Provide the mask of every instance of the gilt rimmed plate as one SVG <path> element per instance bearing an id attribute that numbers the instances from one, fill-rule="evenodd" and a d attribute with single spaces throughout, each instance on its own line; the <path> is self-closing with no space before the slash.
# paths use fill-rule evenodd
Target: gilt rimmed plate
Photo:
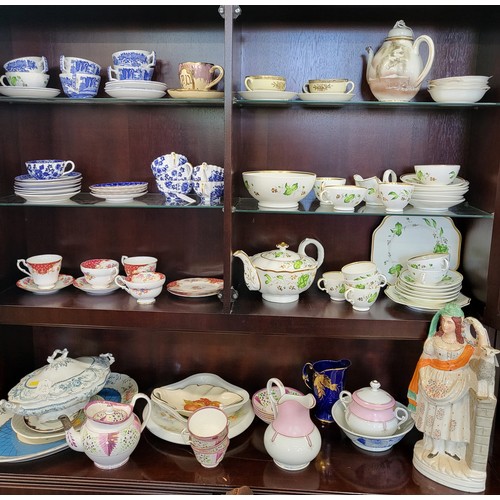
<path id="1" fill-rule="evenodd" d="M 26 277 L 18 280 L 16 284 L 18 287 L 31 292 L 38 295 L 46 295 L 55 293 L 61 289 L 67 287 L 73 283 L 73 277 L 69 275 L 60 274 L 54 288 L 48 289 L 41 289 L 36 285 L 31 277 Z"/>
<path id="2" fill-rule="evenodd" d="M 173 281 L 167 284 L 167 290 L 172 294 L 183 297 L 206 297 L 216 295 L 223 290 L 223 280 L 216 278 L 186 278 L 179 280 Z"/>
<path id="3" fill-rule="evenodd" d="M 372 237 L 371 260 L 376 263 L 379 271 L 386 276 L 389 284 L 394 284 L 401 273 L 406 267 L 408 259 L 414 256 L 429 253 L 450 253 L 450 269 L 455 270 L 460 266 L 461 234 L 454 224 L 452 219 L 448 217 L 436 217 L 430 216 L 420 217 L 414 216 L 410 217 L 393 215 L 385 217 L 382 222 L 374 231 Z"/>
<path id="4" fill-rule="evenodd" d="M 440 302 L 425 302 L 403 296 L 397 291 L 394 285 L 389 285 L 384 290 L 384 292 L 392 301 L 401 305 L 405 305 L 418 311 L 435 312 L 439 311 L 447 302 L 446 301 Z M 470 299 L 461 293 L 459 293 L 456 299 L 452 301 L 460 307 L 465 307 L 470 303 Z"/>
<path id="5" fill-rule="evenodd" d="M 167 92 L 172 98 L 177 99 L 219 99 L 224 97 L 224 91 L 208 90 L 200 90 L 178 89 L 168 89 Z"/>
<path id="6" fill-rule="evenodd" d="M 20 87 L 12 87 L 0 86 L 0 94 L 10 97 L 37 98 L 53 98 L 60 94 L 61 91 L 57 89 L 47 88 Z"/>
<path id="7" fill-rule="evenodd" d="M 260 100 L 283 101 L 289 101 L 297 98 L 298 94 L 296 92 L 282 91 L 260 91 L 256 90 L 254 91 L 239 91 L 238 93 L 240 97 L 246 100 Z"/>

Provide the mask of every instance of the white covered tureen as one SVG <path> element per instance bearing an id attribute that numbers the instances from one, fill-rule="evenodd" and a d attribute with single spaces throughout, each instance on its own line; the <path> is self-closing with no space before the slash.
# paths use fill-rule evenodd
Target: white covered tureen
<path id="1" fill-rule="evenodd" d="M 114 357 L 109 353 L 91 357 L 69 358 L 67 349 L 61 350 L 57 349 L 47 358 L 48 364 L 23 377 L 19 383 L 8 392 L 8 401 L 0 400 L 0 407 L 8 411 L 25 416 L 36 416 L 39 422 L 45 422 L 55 420 L 62 414 L 70 415 L 83 408 L 88 401 L 103 388 L 110 372 L 110 366 L 114 361 Z"/>
<path id="2" fill-rule="evenodd" d="M 276 249 L 260 253 L 250 257 L 243 250 L 234 251 L 234 256 L 240 258 L 244 265 L 244 276 L 247 287 L 251 290 L 261 291 L 263 299 L 271 302 L 286 303 L 293 302 L 299 299 L 299 294 L 307 290 L 314 281 L 316 272 L 323 262 L 324 258 L 324 248 L 316 239 L 306 238 L 299 244 L 298 253 L 288 249 L 288 244 L 283 242 L 276 245 Z M 304 249 L 310 244 L 317 247 L 317 260 L 307 255 Z"/>

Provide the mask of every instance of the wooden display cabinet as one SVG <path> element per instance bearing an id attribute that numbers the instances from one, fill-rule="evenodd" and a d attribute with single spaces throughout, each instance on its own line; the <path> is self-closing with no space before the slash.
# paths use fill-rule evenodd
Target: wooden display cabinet
<path id="1" fill-rule="evenodd" d="M 294 250 L 305 237 L 318 239 L 325 247 L 325 261 L 318 273 L 339 268 L 350 261 L 370 259 L 373 231 L 382 223 L 385 213 L 315 214 L 315 204 L 296 212 L 274 213 L 257 210 L 244 187 L 241 172 L 253 169 L 294 169 L 341 177 L 381 175 L 388 167 L 403 175 L 418 163 L 460 163 L 460 176 L 470 180 L 467 205 L 432 217 L 451 217 L 462 236 L 460 271 L 465 275 L 463 292 L 473 300 L 464 312 L 483 320 L 497 348 L 500 323 L 500 222 L 492 215 L 500 209 L 499 95 L 500 67 L 497 6 L 362 6 L 168 6 L 0 6 L 0 61 L 29 54 L 43 54 L 49 59 L 50 87 L 59 88 L 59 55 L 79 56 L 100 63 L 103 77 L 98 97 L 86 100 L 1 97 L 0 198 L 0 333 L 2 337 L 0 384 L 2 398 L 25 374 L 44 364 L 54 349 L 67 347 L 71 357 L 112 352 L 117 360 L 111 369 L 134 377 L 143 393 L 199 372 L 212 372 L 252 393 L 274 377 L 305 392 L 300 370 L 307 360 L 348 358 L 353 362 L 346 375 L 346 388 L 354 390 L 377 378 L 398 401 L 403 401 L 433 313 L 416 311 L 381 296 L 369 313 L 355 313 L 347 303 L 334 304 L 313 285 L 295 304 L 264 303 L 259 293 L 246 290 L 241 262 L 231 256 L 239 248 L 252 255 L 286 241 Z M 234 438 L 222 464 L 213 470 L 203 469 L 185 446 L 165 442 L 146 430 L 128 464 L 114 471 L 99 471 L 85 455 L 66 450 L 36 461 L 0 464 L 0 491 L 7 493 L 221 493 L 245 484 L 258 493 L 455 493 L 424 477 L 412 468 L 412 448 L 420 433 L 413 431 L 391 451 L 377 456 L 356 450 L 335 425 L 321 426 L 324 445 L 318 458 L 304 471 L 293 473 L 278 470 L 263 447 L 264 424 L 256 419 L 244 433 Z M 141 307 L 123 291 L 95 298 L 71 286 L 53 295 L 38 296 L 17 288 L 16 260 L 40 253 L 61 253 L 64 273 L 80 277 L 79 263 L 94 256 L 119 259 L 121 255 L 155 255 L 168 281 L 191 276 L 211 276 L 225 279 L 223 298 L 185 299 L 163 292 L 153 306 Z M 493 75 L 490 90 L 479 104 L 469 105 L 437 105 L 424 89 L 409 103 L 377 103 L 365 80 L 367 44 L 377 49 L 397 19 L 404 19 L 416 35 L 429 34 L 436 44 L 436 57 L 429 78 L 468 74 Z M 158 62 L 154 78 L 176 89 L 178 63 L 190 60 L 208 61 L 225 67 L 225 99 L 194 101 L 165 98 L 156 101 L 112 99 L 103 91 L 112 52 L 127 48 L 156 50 Z M 225 207 L 169 207 L 157 192 L 150 166 L 155 157 L 173 151 L 185 154 L 194 165 L 204 161 L 225 166 Z M 356 83 L 356 99 L 344 106 L 245 102 L 237 96 L 246 75 L 264 73 L 286 75 L 289 90 L 299 91 L 309 77 L 348 77 Z M 74 203 L 35 205 L 13 196 L 13 177 L 25 173 L 24 161 L 44 157 L 72 158 L 83 177 L 83 192 Z M 95 202 L 87 191 L 92 183 L 147 179 L 151 193 L 147 203 L 111 206 Z M 500 439 L 497 424 L 492 440 L 486 493 L 500 493 L 498 472 Z M 422 216 L 410 207 L 404 216 Z"/>

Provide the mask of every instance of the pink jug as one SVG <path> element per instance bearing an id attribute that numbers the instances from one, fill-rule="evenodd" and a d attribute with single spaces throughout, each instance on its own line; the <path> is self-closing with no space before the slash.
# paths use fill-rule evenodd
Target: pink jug
<path id="1" fill-rule="evenodd" d="M 264 437 L 264 443 L 266 450 L 280 468 L 288 470 L 300 470 L 305 468 L 319 453 L 321 446 L 321 436 L 317 427 L 311 420 L 309 410 L 315 406 L 316 402 L 312 393 L 302 396 L 286 394 L 280 379 L 272 378 L 266 383 L 274 418 L 266 430 Z M 277 385 L 279 395 L 277 404 L 271 394 L 272 384 Z"/>

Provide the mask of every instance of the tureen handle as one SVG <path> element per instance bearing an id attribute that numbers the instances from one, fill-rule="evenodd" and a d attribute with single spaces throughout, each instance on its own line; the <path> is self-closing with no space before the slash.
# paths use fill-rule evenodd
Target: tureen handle
<path id="1" fill-rule="evenodd" d="M 49 364 L 53 362 L 56 358 L 58 354 L 61 354 L 61 358 L 66 358 L 68 354 L 68 350 L 66 348 L 62 350 L 58 349 L 55 350 L 52 355 L 47 358 L 47 361 Z"/>
<path id="2" fill-rule="evenodd" d="M 298 250 L 299 255 L 307 255 L 305 252 L 305 247 L 310 244 L 316 245 L 318 255 L 317 256 L 317 269 L 322 265 L 324 258 L 324 249 L 320 242 L 314 239 L 310 238 L 305 238 L 300 244 Z"/>
<path id="3" fill-rule="evenodd" d="M 285 395 L 286 391 L 283 384 L 278 378 L 272 378 L 268 380 L 266 388 L 267 388 L 267 392 L 274 418 L 278 417 L 277 416 L 277 407 L 276 402 L 272 395 L 272 388 L 273 384 L 277 386 L 278 390 L 278 401 Z"/>

